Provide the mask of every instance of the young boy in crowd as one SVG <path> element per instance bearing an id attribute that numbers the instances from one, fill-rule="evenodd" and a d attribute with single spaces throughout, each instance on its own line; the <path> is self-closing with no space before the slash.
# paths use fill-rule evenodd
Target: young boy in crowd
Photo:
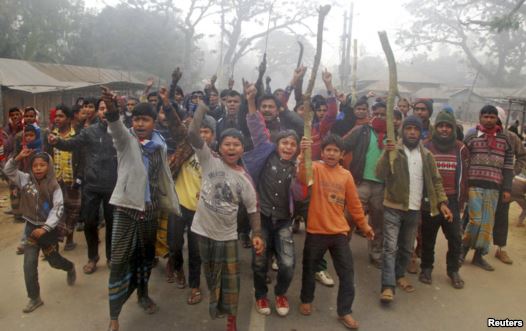
<path id="1" fill-rule="evenodd" d="M 119 327 L 118 318 L 124 304 L 136 288 L 139 304 L 147 314 L 154 314 L 159 308 L 149 296 L 148 284 L 155 255 L 155 243 L 159 210 L 164 210 L 181 215 L 173 181 L 169 169 L 166 153 L 166 145 L 159 133 L 154 130 L 157 113 L 150 103 L 140 103 L 133 109 L 132 128 L 128 130 L 120 119 L 118 110 L 114 103 L 114 96 L 107 89 L 103 88 L 103 99 L 107 107 L 106 118 L 108 122 L 108 130 L 113 139 L 118 158 L 118 179 L 110 200 L 115 209 L 111 246 L 112 252 L 111 268 L 109 280 L 110 329 L 117 331 Z"/>
<path id="2" fill-rule="evenodd" d="M 239 287 L 240 287 L 237 239 L 237 215 L 241 201 L 246 208 L 252 229 L 252 244 L 257 254 L 262 254 L 264 249 L 264 243 L 261 237 L 260 217 L 255 189 L 247 172 L 239 163 L 244 150 L 242 133 L 235 129 L 227 129 L 222 132 L 218 140 L 219 150 L 219 156 L 215 156 L 200 135 L 200 130 L 207 107 L 200 101 L 189 128 L 189 140 L 195 151 L 201 166 L 202 176 L 202 182 L 201 191 L 191 230 L 198 235 L 199 249 L 210 294 L 209 311 L 212 319 L 227 314 L 227 330 L 232 331 L 237 330 L 236 321 Z"/>
<path id="3" fill-rule="evenodd" d="M 291 208 L 294 202 L 291 185 L 296 173 L 295 157 L 298 149 L 299 138 L 293 130 L 286 130 L 279 132 L 276 136 L 276 145 L 270 141 L 270 133 L 266 127 L 264 118 L 256 108 L 256 100 L 257 91 L 255 85 L 250 85 L 246 90 L 248 105 L 247 123 L 254 145 L 254 149 L 246 153 L 243 158 L 250 174 L 255 183 L 260 200 L 261 218 L 261 234 L 267 245 L 265 250 L 261 255 L 253 254 L 252 268 L 254 273 L 254 282 L 256 305 L 256 310 L 262 315 L 270 315 L 271 311 L 267 297 L 268 290 L 266 281 L 270 258 L 274 252 L 277 258 L 278 270 L 277 283 L 274 290 L 276 311 L 281 316 L 286 316 L 289 311 L 289 305 L 286 293 L 292 280 L 295 262 L 292 231 Z"/>
<path id="4" fill-rule="evenodd" d="M 370 241 L 374 238 L 374 233 L 371 227 L 367 224 L 352 175 L 339 164 L 344 152 L 344 145 L 342 139 L 335 135 L 329 135 L 322 141 L 321 150 L 322 162 L 312 162 L 313 180 L 306 232 L 307 232 L 303 254 L 303 265 L 300 312 L 304 315 L 312 315 L 312 303 L 314 298 L 315 282 L 315 269 L 328 249 L 331 254 L 339 281 L 337 304 L 337 313 L 342 324 L 351 329 L 358 328 L 358 323 L 351 315 L 354 296 L 354 275 L 352 254 L 349 244 L 351 228 L 344 214 L 345 208 L 350 213 L 352 220 Z M 298 178 L 303 185 L 307 186 L 306 171 L 303 156 L 306 149 L 311 148 L 312 143 L 304 137 L 301 144 L 301 151 Z"/>
<path id="5" fill-rule="evenodd" d="M 58 251 L 58 236 L 63 208 L 62 192 L 56 180 L 51 157 L 47 153 L 37 152 L 28 148 L 24 148 L 17 156 L 9 160 L 4 169 L 5 174 L 20 190 L 20 208 L 23 218 L 26 222 L 25 233 L 27 241 L 24 253 L 24 275 L 27 292 L 30 300 L 23 312 L 28 314 L 44 304 L 40 297 L 40 288 L 38 280 L 38 262 L 40 249 L 53 268 L 67 271 L 67 283 L 71 286 L 75 283 L 76 275 L 74 264 L 60 255 Z M 28 173 L 17 170 L 20 162 L 30 157 Z"/>

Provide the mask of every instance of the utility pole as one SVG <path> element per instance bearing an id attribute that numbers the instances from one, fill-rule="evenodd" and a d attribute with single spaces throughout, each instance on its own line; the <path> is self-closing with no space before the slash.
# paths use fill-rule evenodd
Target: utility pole
<path id="1" fill-rule="evenodd" d="M 354 11 L 354 3 L 351 1 L 349 15 L 345 10 L 344 17 L 344 22 L 343 31 L 341 39 L 341 52 L 340 75 L 340 80 L 341 90 L 346 89 L 349 85 L 349 79 L 351 72 L 351 66 L 350 62 L 351 56 L 351 51 L 352 30 Z"/>

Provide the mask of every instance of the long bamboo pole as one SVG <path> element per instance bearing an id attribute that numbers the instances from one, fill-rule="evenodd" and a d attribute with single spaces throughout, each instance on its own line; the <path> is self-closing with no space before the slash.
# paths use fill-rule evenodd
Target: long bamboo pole
<path id="1" fill-rule="evenodd" d="M 317 33 L 317 45 L 313 68 L 312 70 L 307 89 L 303 97 L 304 109 L 304 135 L 309 141 L 312 137 L 312 123 L 313 113 L 311 105 L 311 96 L 314 86 L 321 59 L 323 40 L 323 27 L 325 18 L 331 8 L 331 5 L 326 5 L 319 8 L 318 26 Z M 306 179 L 307 185 L 311 185 L 313 183 L 312 160 L 312 152 L 310 148 L 305 151 L 304 159 L 306 171 Z"/>
<path id="2" fill-rule="evenodd" d="M 397 71 L 395 58 L 386 33 L 385 31 L 379 31 L 378 33 L 382 47 L 386 56 L 388 64 L 389 74 L 389 91 L 387 101 L 386 122 L 387 120 L 387 138 L 393 142 L 395 141 L 394 122 L 394 111 L 395 97 L 399 95 L 398 90 L 397 75 Z M 393 164 L 396 157 L 396 151 L 390 151 L 389 156 L 391 170 L 393 173 Z"/>

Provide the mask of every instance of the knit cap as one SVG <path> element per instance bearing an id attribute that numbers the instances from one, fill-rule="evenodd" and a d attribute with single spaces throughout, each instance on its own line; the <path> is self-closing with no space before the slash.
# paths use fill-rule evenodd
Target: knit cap
<path id="1" fill-rule="evenodd" d="M 441 123 L 446 123 L 450 125 L 452 126 L 450 127 L 456 128 L 456 121 L 454 115 L 448 111 L 444 109 L 438 114 L 435 120 L 435 128 Z"/>
<path id="2" fill-rule="evenodd" d="M 201 126 L 203 128 L 207 128 L 213 131 L 214 132 L 216 132 L 216 121 L 212 116 L 206 115 L 205 115 L 202 121 Z"/>
<path id="3" fill-rule="evenodd" d="M 422 103 L 426 105 L 426 107 L 429 112 L 429 117 L 431 117 L 433 113 L 433 99 L 426 99 L 422 98 L 420 99 L 416 99 L 414 103 L 413 107 L 417 104 Z"/>
<path id="4" fill-rule="evenodd" d="M 403 122 L 402 129 L 404 129 L 408 126 L 411 125 L 416 126 L 421 132 L 423 129 L 423 125 L 422 120 L 418 117 L 414 115 L 411 115 L 407 117 L 406 118 Z"/>

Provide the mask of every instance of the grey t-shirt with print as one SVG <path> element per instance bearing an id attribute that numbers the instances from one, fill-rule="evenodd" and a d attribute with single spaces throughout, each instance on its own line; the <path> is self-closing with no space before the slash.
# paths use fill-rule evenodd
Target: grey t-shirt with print
<path id="1" fill-rule="evenodd" d="M 250 176 L 243 168 L 239 169 L 234 169 L 225 164 L 220 158 L 212 154 L 208 146 L 204 144 L 202 149 L 195 149 L 202 171 L 202 179 L 201 190 L 197 207 L 192 226 L 191 231 L 200 235 L 219 241 L 237 240 L 237 215 L 240 203 L 242 202 L 246 208 L 249 214 L 254 213 L 258 211 L 257 195 Z"/>

